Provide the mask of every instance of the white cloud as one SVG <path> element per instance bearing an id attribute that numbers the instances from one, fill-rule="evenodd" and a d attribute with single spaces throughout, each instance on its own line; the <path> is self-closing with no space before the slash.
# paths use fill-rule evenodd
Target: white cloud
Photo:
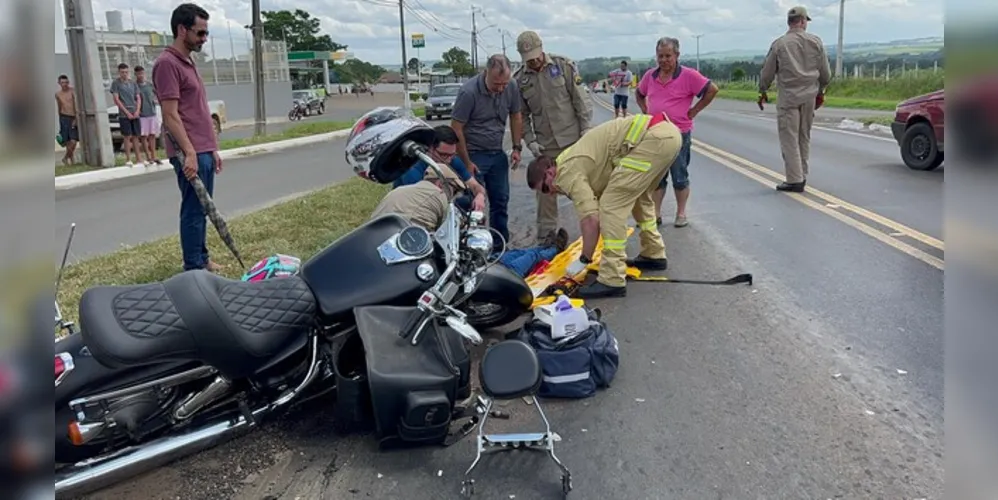
<path id="1" fill-rule="evenodd" d="M 761 52 L 786 29 L 783 17 L 788 8 L 803 2 L 814 18 L 810 30 L 831 44 L 837 37 L 838 0 L 695 0 L 651 2 L 644 0 L 563 0 L 559 2 L 532 0 L 496 0 L 475 16 L 482 47 L 481 56 L 500 50 L 504 39 L 509 56 L 516 57 L 514 36 L 524 29 L 533 29 L 541 33 L 548 51 L 573 57 L 612 56 L 650 57 L 659 36 L 677 36 L 685 47 L 695 46 L 694 34 L 705 34 L 700 41 L 701 52 L 756 49 Z M 324 31 L 359 57 L 373 62 L 391 64 L 401 60 L 397 4 L 392 0 L 263 0 L 263 10 L 304 9 L 320 19 Z M 846 5 L 845 42 L 869 42 L 943 35 L 943 0 L 850 0 Z M 470 0 L 403 0 L 414 12 L 406 11 L 406 33 L 423 32 L 427 41 L 422 57 L 433 60 L 452 46 L 470 49 L 472 18 Z M 199 2 L 212 15 L 209 25 L 220 58 L 229 55 L 228 22 L 237 52 L 243 52 L 248 45 L 248 32 L 242 27 L 250 22 L 250 0 L 203 0 Z M 167 31 L 170 12 L 181 1 L 92 0 L 97 25 L 105 25 L 105 11 L 121 10 L 126 29 L 131 26 L 133 13 L 137 28 Z M 56 51 L 66 51 L 60 0 L 55 0 L 60 12 L 56 20 Z M 406 48 L 411 57 L 416 51 Z"/>

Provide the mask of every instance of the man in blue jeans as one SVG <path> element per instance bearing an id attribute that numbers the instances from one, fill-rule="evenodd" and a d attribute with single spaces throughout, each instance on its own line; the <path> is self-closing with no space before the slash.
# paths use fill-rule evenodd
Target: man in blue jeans
<path id="1" fill-rule="evenodd" d="M 509 61 L 505 56 L 498 54 L 489 57 L 485 70 L 469 80 L 460 89 L 454 105 L 451 124 L 459 139 L 458 154 L 470 172 L 483 183 L 488 194 L 489 212 L 489 224 L 509 242 L 508 213 L 510 159 L 515 167 L 520 163 L 520 154 L 522 149 L 523 129 L 521 110 L 521 97 L 516 82 L 510 80 L 512 75 Z M 503 142 L 507 120 L 509 124 L 513 147 L 511 158 L 507 157 L 503 147 Z"/>

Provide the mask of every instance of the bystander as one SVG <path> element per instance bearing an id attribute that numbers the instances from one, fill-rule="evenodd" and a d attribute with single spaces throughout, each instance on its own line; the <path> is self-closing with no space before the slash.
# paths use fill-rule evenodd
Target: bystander
<path id="1" fill-rule="evenodd" d="M 141 96 L 141 104 L 139 113 L 140 129 L 139 142 L 146 154 L 148 165 L 161 164 L 161 160 L 156 157 L 157 143 L 161 126 L 156 111 L 157 100 L 153 84 L 146 80 L 145 69 L 137 65 L 134 69 L 136 82 Z"/>
<path id="2" fill-rule="evenodd" d="M 119 77 L 112 82 L 109 90 L 118 109 L 119 130 L 123 138 L 123 150 L 127 166 L 141 163 L 139 153 L 141 149 L 139 111 L 142 103 L 137 84 L 129 77 L 130 69 L 128 63 L 120 63 L 118 67 Z M 129 158 L 134 149 L 134 164 Z"/>
<path id="3" fill-rule="evenodd" d="M 75 152 L 79 139 L 79 135 L 77 123 L 77 111 L 74 92 L 67 75 L 59 75 L 58 80 L 60 90 L 55 93 L 59 123 L 59 133 L 62 144 L 65 148 L 65 152 L 62 160 L 63 164 L 68 165 L 75 163 Z"/>

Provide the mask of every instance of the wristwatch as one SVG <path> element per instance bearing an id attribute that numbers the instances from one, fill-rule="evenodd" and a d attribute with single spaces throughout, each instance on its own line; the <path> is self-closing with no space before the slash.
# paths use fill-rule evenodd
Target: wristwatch
<path id="1" fill-rule="evenodd" d="M 517 145 L 513 145 L 512 149 L 516 151 L 522 152 L 522 145 L 518 144 Z"/>
<path id="2" fill-rule="evenodd" d="M 581 262 L 584 264 L 588 264 L 587 265 L 592 263 L 592 259 L 583 255 L 580 255 L 579 260 Z"/>

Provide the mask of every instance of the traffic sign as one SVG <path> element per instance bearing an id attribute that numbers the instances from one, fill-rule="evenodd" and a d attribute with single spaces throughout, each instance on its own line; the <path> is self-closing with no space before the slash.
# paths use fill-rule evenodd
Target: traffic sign
<path id="1" fill-rule="evenodd" d="M 412 43 L 412 48 L 425 48 L 425 39 L 423 33 L 413 33 L 411 37 Z"/>

